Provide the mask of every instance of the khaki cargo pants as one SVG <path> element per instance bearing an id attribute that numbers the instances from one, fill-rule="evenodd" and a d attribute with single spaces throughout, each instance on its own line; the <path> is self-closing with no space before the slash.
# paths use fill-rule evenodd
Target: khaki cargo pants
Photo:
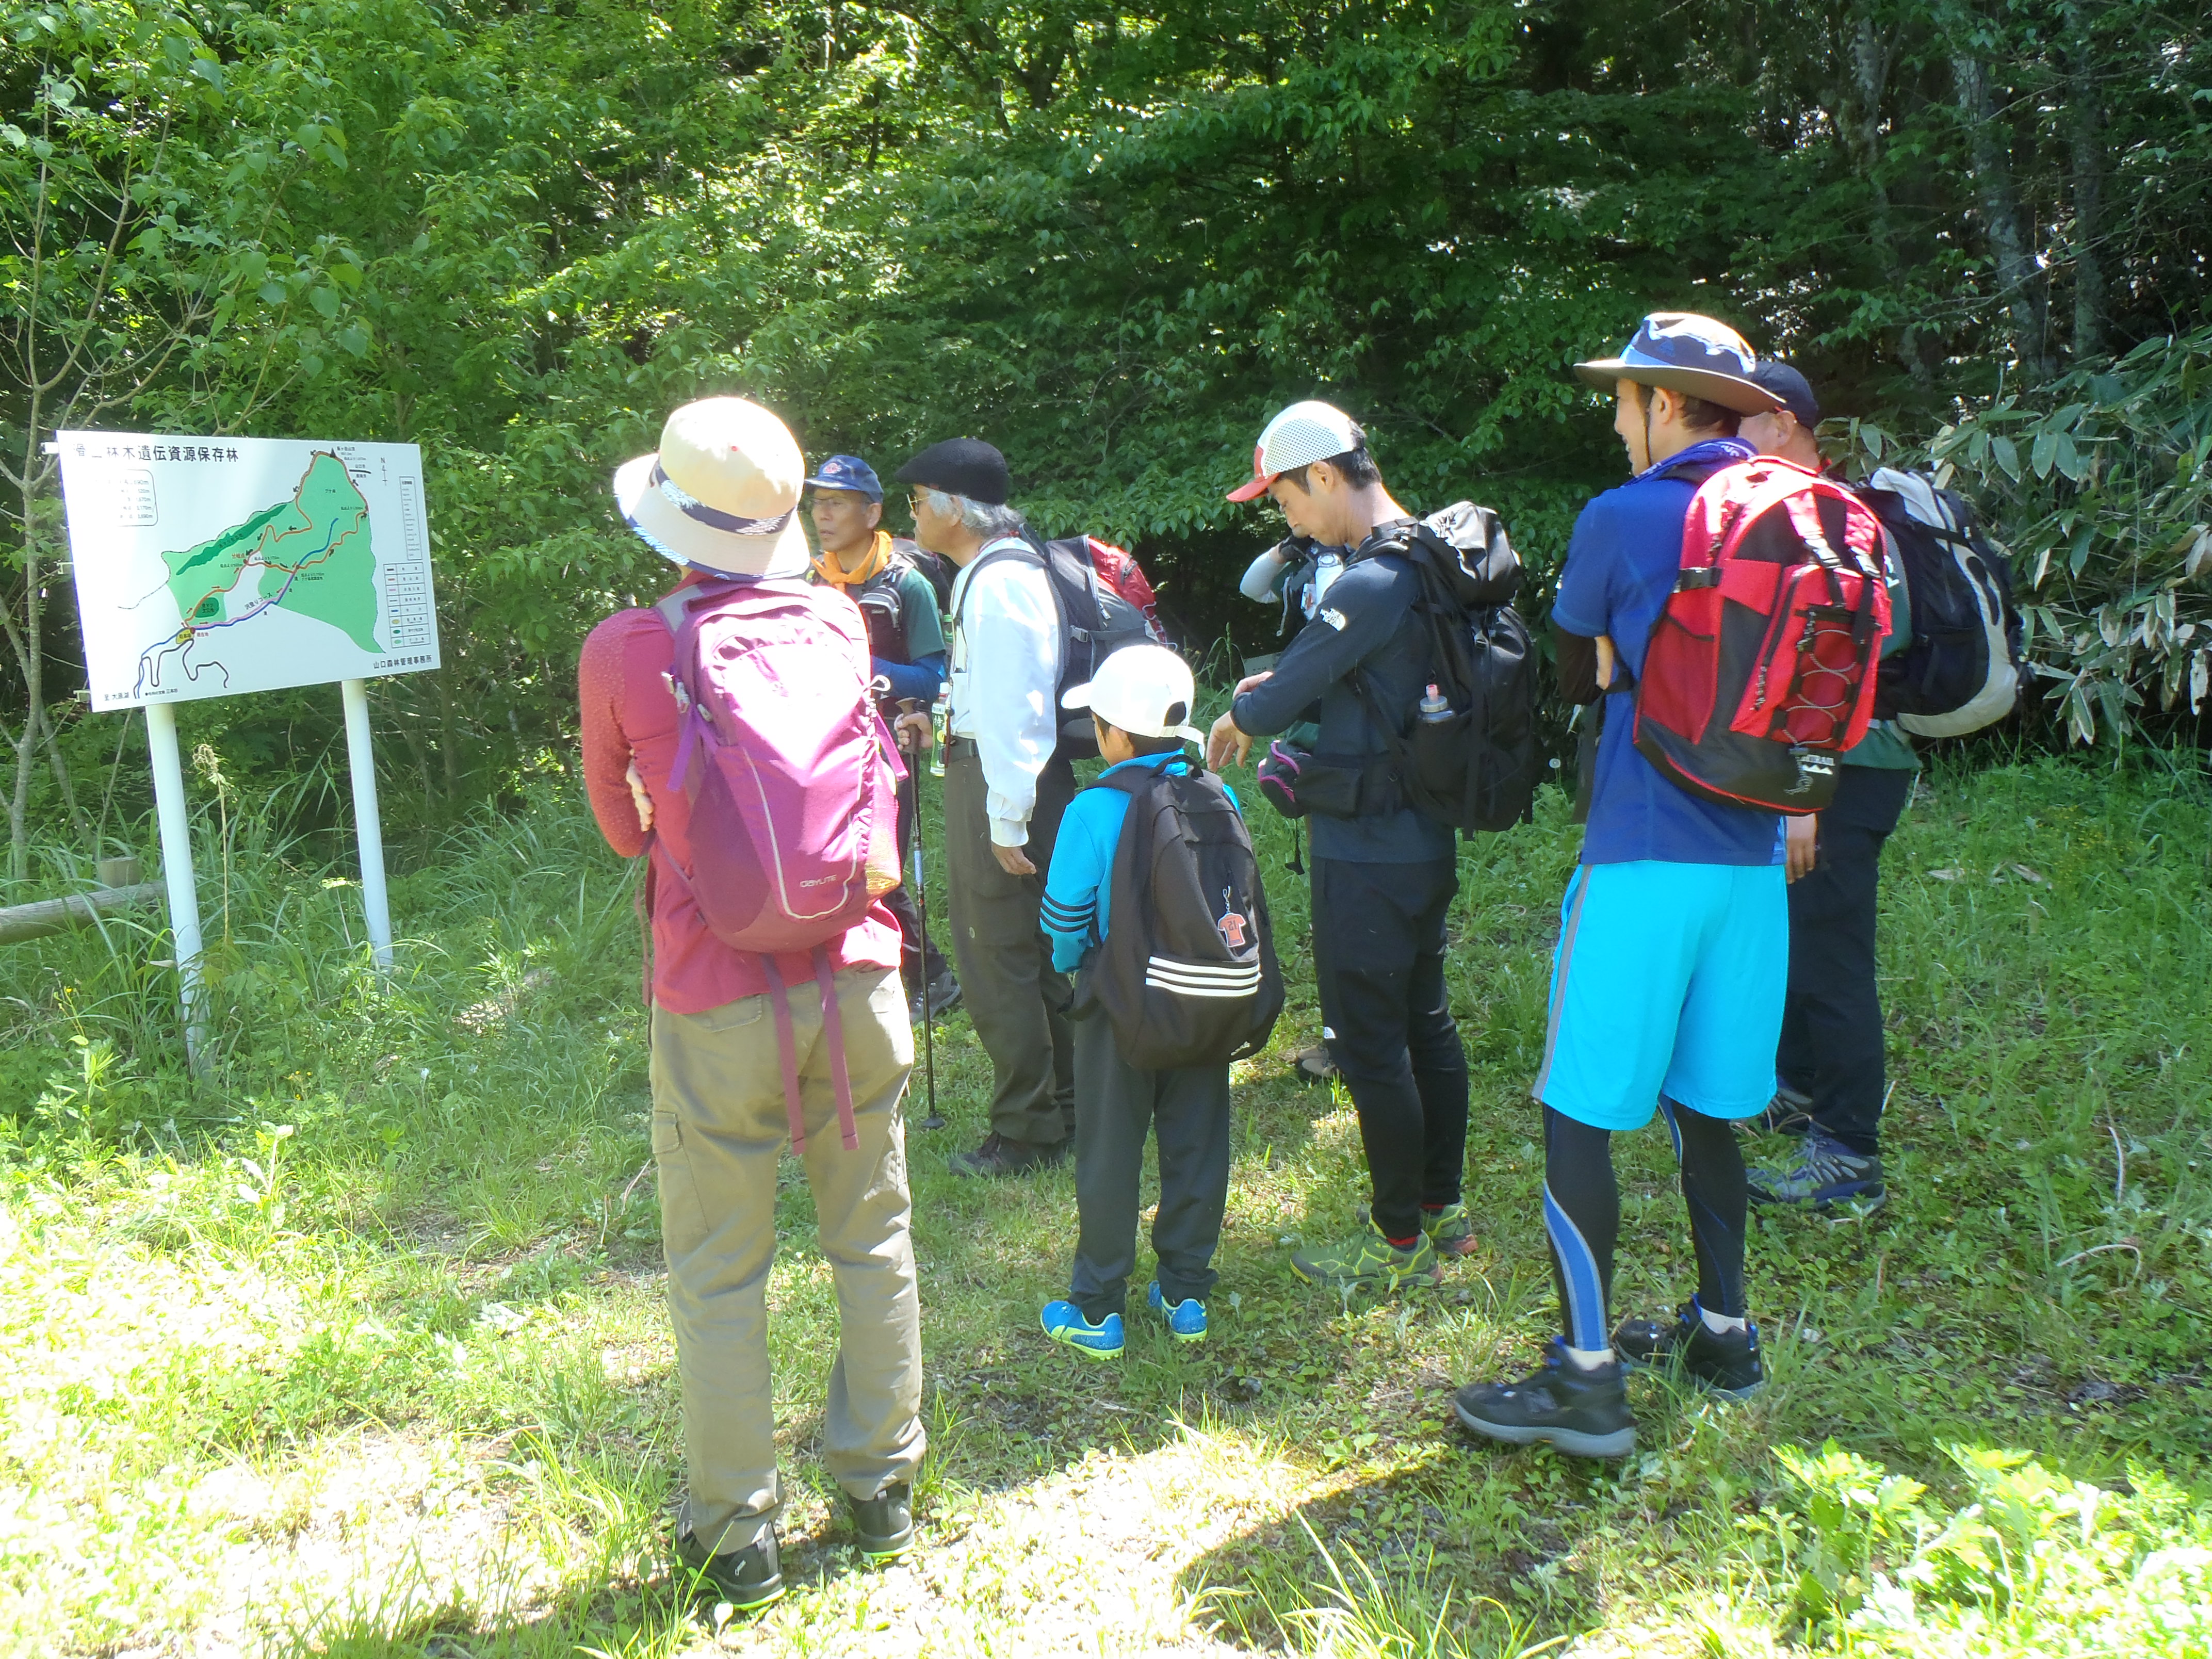
<path id="1" fill-rule="evenodd" d="M 688 1487 L 678 1528 L 719 1553 L 748 1548 L 781 1510 L 765 1295 L 775 1253 L 776 1176 L 789 1126 L 771 1000 L 763 994 L 691 1017 L 656 1007 L 652 1013 L 652 1144 L 658 1170 L 670 1299 L 682 1391 Z M 818 992 L 811 977 L 789 987 L 806 1134 L 804 1165 L 815 1201 L 821 1250 L 831 1265 L 840 1316 L 840 1350 L 829 1379 L 823 1429 L 823 1462 L 843 1491 L 863 1501 L 915 1474 L 924 1452 L 918 1304 L 901 1097 L 912 1064 L 913 1036 L 897 972 L 865 968 L 836 975 L 860 1149 L 847 1152 L 839 1129 Z"/>

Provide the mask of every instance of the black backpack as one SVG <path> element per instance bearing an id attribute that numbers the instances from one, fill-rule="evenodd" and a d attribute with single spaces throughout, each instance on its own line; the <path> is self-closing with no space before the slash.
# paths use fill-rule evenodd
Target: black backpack
<path id="1" fill-rule="evenodd" d="M 1245 824 L 1219 781 L 1195 762 L 1116 770 L 1099 781 L 1131 795 L 1112 865 L 1110 908 L 1103 944 L 1084 972 L 1084 1000 L 1097 1001 L 1112 1024 L 1120 1055 L 1140 1070 L 1223 1065 L 1256 1054 L 1264 1046 L 1284 1006 L 1284 987 L 1273 945 L 1271 919 L 1253 845 Z"/>
<path id="2" fill-rule="evenodd" d="M 1362 554 L 1393 553 L 1407 560 L 1420 577 L 1415 611 L 1424 618 L 1429 647 L 1426 675 L 1449 704 L 1449 713 L 1436 721 L 1417 719 L 1419 710 L 1382 710 L 1364 675 L 1358 682 L 1373 724 L 1384 738 L 1402 800 L 1437 822 L 1467 833 L 1503 830 L 1532 815 L 1534 792 L 1542 770 L 1536 728 L 1536 655 L 1528 627 L 1510 604 L 1520 578 L 1521 565 L 1495 513 L 1461 501 L 1420 521 L 1398 526 Z"/>
<path id="3" fill-rule="evenodd" d="M 951 589 L 957 574 L 957 568 L 945 556 L 921 548 L 908 538 L 894 538 L 893 552 L 921 571 L 930 583 L 936 595 L 939 611 L 942 613 L 949 608 Z"/>
<path id="4" fill-rule="evenodd" d="M 1905 648 L 1880 664 L 1875 711 L 1877 718 L 1894 718 L 1907 732 L 1927 738 L 1960 737 L 1994 723 L 2013 712 L 2027 679 L 2022 620 L 2014 603 L 2009 562 L 1989 543 L 1970 505 L 1923 475 L 1885 468 L 1876 471 L 1858 493 L 1881 520 L 1896 551 L 1909 600 L 1911 638 Z"/>
<path id="5" fill-rule="evenodd" d="M 1060 700 L 1066 690 L 1091 680 L 1105 658 L 1127 644 L 1166 643 L 1159 629 L 1138 604 L 1099 574 L 1089 536 L 1042 541 L 1024 531 L 1019 545 L 1000 545 L 975 560 L 973 571 L 1000 558 L 1013 558 L 1040 566 L 1046 572 L 1062 626 L 1061 670 L 1053 696 L 1059 720 L 1059 753 L 1073 759 L 1097 757 L 1095 727 L 1088 711 L 1067 711 Z"/>

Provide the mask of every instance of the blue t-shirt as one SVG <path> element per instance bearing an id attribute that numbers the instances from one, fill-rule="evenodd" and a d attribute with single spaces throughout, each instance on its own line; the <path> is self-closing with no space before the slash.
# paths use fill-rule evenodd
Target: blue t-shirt
<path id="1" fill-rule="evenodd" d="M 1041 922 L 1050 941 L 1054 969 L 1066 974 L 1079 969 L 1090 949 L 1106 937 L 1110 919 L 1112 866 L 1132 797 L 1123 789 L 1103 786 L 1101 782 L 1080 791 L 1068 806 L 1057 833 L 1042 905 Z M 1137 769 L 1188 769 L 1188 760 L 1180 750 L 1153 756 L 1139 756 L 1104 769 L 1100 778 Z M 1232 806 L 1241 813 L 1241 805 L 1224 783 L 1224 788 Z"/>
<path id="2" fill-rule="evenodd" d="M 1698 486 L 1688 479 L 1658 475 L 1688 463 L 1726 465 L 1753 457 L 1753 447 L 1737 439 L 1705 440 L 1588 503 L 1577 520 L 1552 613 L 1555 628 L 1583 637 L 1609 636 L 1627 673 L 1640 679 L 1650 638 L 1680 573 L 1684 520 Z M 1579 861 L 1589 865 L 1654 860 L 1687 864 L 1766 866 L 1781 859 L 1780 814 L 1707 801 L 1692 795 L 1662 776 L 1633 746 L 1633 687 L 1607 694 L 1593 796 Z"/>

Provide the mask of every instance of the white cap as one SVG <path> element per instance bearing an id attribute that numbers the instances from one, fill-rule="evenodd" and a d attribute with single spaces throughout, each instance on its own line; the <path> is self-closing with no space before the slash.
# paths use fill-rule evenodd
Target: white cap
<path id="1" fill-rule="evenodd" d="M 1310 400 L 1296 403 L 1278 413 L 1267 425 L 1255 448 L 1253 478 L 1228 495 L 1227 499 L 1237 501 L 1250 501 L 1265 492 L 1279 474 L 1323 459 L 1331 459 L 1362 447 L 1362 441 L 1350 416 L 1324 402 Z"/>
<path id="2" fill-rule="evenodd" d="M 1175 651 L 1155 644 L 1125 645 L 1108 656 L 1091 681 L 1070 689 L 1062 698 L 1065 708 L 1091 710 L 1097 718 L 1133 735 L 1146 737 L 1176 736 L 1200 744 L 1205 736 L 1188 723 L 1195 700 L 1193 672 Z"/>
<path id="3" fill-rule="evenodd" d="M 810 564 L 807 545 L 797 512 L 806 471 L 799 448 L 783 422 L 769 410 L 744 398 L 721 397 L 696 401 L 675 410 L 665 424 L 658 453 L 628 462 L 616 474 L 613 491 L 624 520 L 640 537 L 670 562 L 734 575 L 783 576 L 803 574 Z"/>

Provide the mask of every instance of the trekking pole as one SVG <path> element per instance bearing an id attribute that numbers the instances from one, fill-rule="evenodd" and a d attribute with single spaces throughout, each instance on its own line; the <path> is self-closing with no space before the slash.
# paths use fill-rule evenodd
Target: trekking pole
<path id="1" fill-rule="evenodd" d="M 911 773 L 915 790 L 915 834 L 913 866 L 918 924 L 921 933 L 922 1031 L 924 1052 L 927 1113 L 916 1127 L 926 1131 L 945 1127 L 945 1121 L 938 1110 L 933 1060 L 933 1018 L 930 1003 L 931 986 L 927 969 L 929 941 L 924 846 L 926 840 L 923 784 L 924 769 L 918 747 Z M 906 712 L 915 712 L 910 701 L 902 706 Z"/>

